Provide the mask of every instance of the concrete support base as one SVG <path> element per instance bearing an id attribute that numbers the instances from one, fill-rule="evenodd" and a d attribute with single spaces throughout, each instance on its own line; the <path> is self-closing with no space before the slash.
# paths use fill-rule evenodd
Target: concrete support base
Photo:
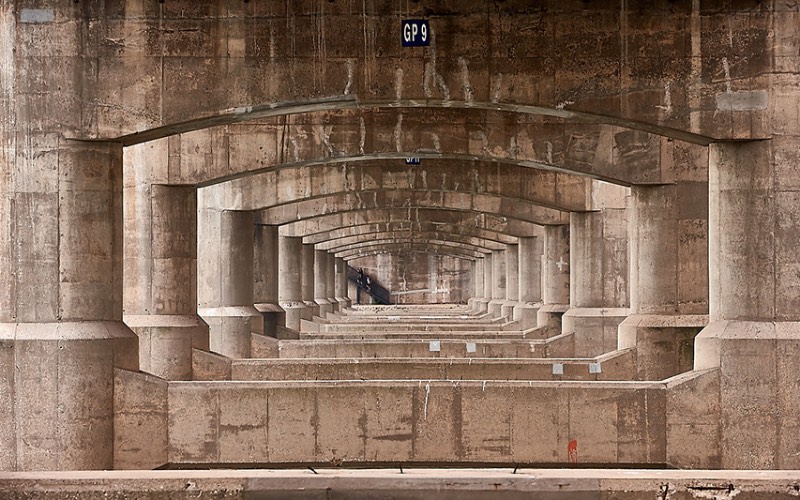
<path id="1" fill-rule="evenodd" d="M 349 298 L 341 296 L 337 296 L 336 300 L 338 304 L 338 311 L 342 311 L 351 307 L 351 302 Z"/>
<path id="2" fill-rule="evenodd" d="M 304 303 L 305 309 L 302 313 L 302 318 L 308 321 L 312 320 L 314 316 L 320 316 L 320 307 L 317 303 L 313 301 L 306 300 L 302 302 Z"/>
<path id="3" fill-rule="evenodd" d="M 505 299 L 493 299 L 488 302 L 487 308 L 487 312 L 488 312 L 490 316 L 497 318 L 502 317 L 502 307 L 505 302 Z"/>
<path id="4" fill-rule="evenodd" d="M 708 322 L 708 315 L 629 315 L 618 327 L 618 349 L 636 348 L 637 378 L 644 380 L 662 380 L 693 369 L 694 339 Z"/>
<path id="5" fill-rule="evenodd" d="M 75 470 L 110 469 L 113 465 L 114 368 L 138 371 L 138 339 L 122 321 L 87 321 L 54 323 L 0 323 L 0 458 L 0 470 Z"/>
<path id="6" fill-rule="evenodd" d="M 300 324 L 306 313 L 307 307 L 303 301 L 286 301 L 280 303 L 280 305 L 284 311 L 285 323 L 285 327 L 296 332 L 300 332 Z"/>
<path id="7" fill-rule="evenodd" d="M 513 318 L 514 310 L 519 303 L 518 301 L 511 300 L 507 300 L 502 304 L 501 309 L 501 316 L 504 317 L 509 318 L 509 320 Z"/>
<path id="8" fill-rule="evenodd" d="M 245 358 L 250 357 L 251 349 L 251 336 L 253 332 L 261 333 L 261 328 L 263 321 L 261 313 L 252 306 L 230 306 L 226 307 L 199 309 L 198 312 L 209 326 L 209 346 L 211 351 L 232 358 Z"/>
<path id="9" fill-rule="evenodd" d="M 140 370 L 168 380 L 192 380 L 192 349 L 209 350 L 209 327 L 198 315 L 128 315 L 123 318 L 124 323 L 138 336 Z"/>
<path id="10" fill-rule="evenodd" d="M 325 318 L 329 314 L 333 312 L 332 304 L 328 299 L 324 298 L 315 298 L 314 301 L 317 306 L 318 306 L 319 310 L 317 315 L 322 318 Z"/>
<path id="11" fill-rule="evenodd" d="M 538 313 L 543 304 L 539 303 L 520 302 L 513 308 L 513 320 L 518 322 L 521 329 L 528 329 L 538 326 Z"/>
<path id="12" fill-rule="evenodd" d="M 279 326 L 285 326 L 285 312 L 278 304 L 261 303 L 253 305 L 262 316 L 263 320 L 263 335 L 276 338 Z"/>
<path id="13" fill-rule="evenodd" d="M 800 447 L 800 426 L 797 419 L 797 409 L 800 404 L 798 377 L 800 370 L 800 322 L 712 321 L 695 339 L 695 369 L 720 368 L 719 402 L 721 415 L 720 428 L 721 467 L 739 469 L 800 469 L 800 455 L 791 451 Z"/>
<path id="14" fill-rule="evenodd" d="M 490 299 L 483 297 L 479 298 L 475 298 L 473 304 L 474 310 L 478 313 L 488 313 L 488 306 Z"/>
<path id="15" fill-rule="evenodd" d="M 569 304 L 543 304 L 537 313 L 537 323 L 538 327 L 552 329 L 557 334 L 561 332 L 562 328 L 562 316 L 569 308 Z"/>
<path id="16" fill-rule="evenodd" d="M 616 350 L 617 348 L 618 327 L 630 312 L 627 308 L 578 308 L 572 307 L 562 315 L 562 333 L 572 333 L 574 337 L 575 349 L 574 355 L 578 357 L 591 357 Z"/>

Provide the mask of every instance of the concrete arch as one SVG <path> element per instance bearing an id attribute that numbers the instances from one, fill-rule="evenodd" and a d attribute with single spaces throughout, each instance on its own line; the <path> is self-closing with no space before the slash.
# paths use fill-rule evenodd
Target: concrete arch
<path id="1" fill-rule="evenodd" d="M 408 231 L 427 232 L 436 231 L 447 233 L 466 235 L 506 244 L 513 244 L 518 241 L 517 237 L 478 228 L 448 223 L 420 222 L 416 223 L 404 222 L 386 222 L 388 223 L 365 224 L 340 228 L 336 230 L 304 237 L 303 242 L 309 244 L 328 243 L 347 238 L 362 237 L 384 232 L 395 232 Z"/>
<path id="2" fill-rule="evenodd" d="M 368 240 L 361 236 L 353 236 L 336 240 L 332 240 L 316 244 L 316 249 L 325 250 L 331 252 L 337 252 L 342 249 L 377 241 L 396 239 L 399 241 L 406 239 L 424 241 L 447 241 L 468 244 L 491 250 L 500 250 L 505 249 L 506 244 L 477 237 L 449 232 L 439 231 L 393 231 L 389 232 L 379 232 L 370 234 Z"/>
<path id="3" fill-rule="evenodd" d="M 437 254 L 434 249 L 433 255 L 441 255 L 470 262 L 475 262 L 483 259 L 486 254 L 476 254 L 470 251 L 464 251 L 457 249 L 448 250 L 447 254 Z M 366 257 L 381 255 L 397 254 L 400 250 L 394 249 L 390 247 L 374 249 L 360 254 L 356 256 L 343 259 L 349 264 L 355 260 Z M 419 249 L 402 250 L 408 255 L 423 255 L 428 256 L 432 255 L 431 250 Z"/>
<path id="4" fill-rule="evenodd" d="M 473 260 L 482 258 L 492 252 L 489 251 L 471 248 L 445 242 L 416 242 L 406 241 L 402 242 L 392 241 L 379 244 L 352 249 L 335 255 L 348 261 L 361 257 L 378 253 L 413 253 L 434 254 L 450 256 L 460 255 L 465 258 Z"/>
<path id="5" fill-rule="evenodd" d="M 338 257 L 342 257 L 346 254 L 353 251 L 357 251 L 363 248 L 367 248 L 389 244 L 434 244 L 439 245 L 443 248 L 448 247 L 462 248 L 482 253 L 489 253 L 495 250 L 500 250 L 506 248 L 495 244 L 495 248 L 487 248 L 481 244 L 474 242 L 462 241 L 450 239 L 441 239 L 434 238 L 418 239 L 412 236 L 407 237 L 389 237 L 382 240 L 364 241 L 351 244 L 331 251 Z"/>
<path id="6" fill-rule="evenodd" d="M 367 193 L 349 193 L 305 201 L 258 211 L 258 219 L 260 224 L 278 225 L 311 217 L 345 211 L 367 209 L 398 208 L 447 208 L 484 213 L 489 213 L 542 225 L 569 224 L 569 213 L 545 208 L 516 199 L 459 193 L 449 193 L 441 192 L 434 196 L 432 191 L 393 191 L 374 191 Z"/>
<path id="7" fill-rule="evenodd" d="M 184 4 L 142 6 L 135 20 L 138 29 L 131 30 L 128 23 L 116 23 L 99 9 L 63 9 L 63 22 L 75 32 L 87 17 L 104 36 L 78 42 L 94 53 L 97 75 L 77 106 L 90 125 L 78 128 L 86 138 L 121 137 L 138 131 L 221 115 L 218 110 L 228 109 L 233 114 L 248 112 L 262 102 L 298 102 L 331 95 L 359 96 L 361 102 L 397 105 L 403 102 L 441 101 L 446 105 L 480 106 L 521 105 L 622 121 L 632 128 L 652 128 L 663 133 L 687 131 L 713 138 L 757 137 L 760 129 L 737 131 L 735 117 L 747 113 L 755 124 L 764 119 L 766 110 L 745 100 L 733 107 L 723 99 L 715 106 L 700 107 L 693 99 L 699 95 L 717 96 L 726 93 L 725 82 L 713 77 L 722 71 L 717 50 L 694 54 L 690 43 L 657 43 L 661 40 L 692 37 L 690 15 L 701 18 L 705 38 L 730 27 L 731 38 L 751 40 L 768 37 L 774 11 L 755 24 L 749 18 L 725 21 L 689 4 L 668 5 L 643 17 L 635 5 L 595 4 L 554 3 L 545 10 L 512 4 L 467 4 L 450 0 L 432 5 L 415 4 L 401 7 L 348 1 L 297 5 L 272 2 L 229 3 L 223 10 L 216 3 L 191 5 L 187 16 Z M 412 17 L 429 18 L 433 44 L 425 51 L 438 57 L 408 57 L 399 41 L 398 19 Z M 732 64 L 732 78 L 743 91 L 758 89 L 758 78 L 771 70 L 772 52 L 750 64 Z M 753 49 L 748 43 L 724 53 L 729 60 L 747 58 Z M 184 45 L 172 43 L 179 33 L 203 33 Z M 147 100 L 137 92 L 113 92 L 120 88 L 138 88 L 146 87 Z M 143 72 L 162 76 L 146 83 L 138 82 Z M 515 35 L 537 25 L 541 30 L 525 38 Z M 279 27 L 294 26 L 281 37 L 269 36 Z M 309 38 L 318 31 L 330 34 L 317 44 Z M 570 18 L 570 24 L 555 29 L 557 19 Z M 130 57 L 139 62 L 140 71 L 131 71 Z M 227 41 L 228 51 L 219 51 L 218 40 Z M 692 59 L 708 71 L 697 74 Z M 659 58 L 634 57 L 658 51 Z M 731 13 L 730 17 L 745 16 L 747 11 Z M 116 40 L 125 40 L 123 51 Z"/>
<path id="8" fill-rule="evenodd" d="M 155 143 L 139 146 L 150 150 L 166 168 L 159 176 L 158 182 L 204 186 L 298 165 L 313 166 L 371 161 L 400 161 L 407 157 L 468 161 L 486 161 L 578 175 L 625 185 L 670 183 L 687 174 L 682 162 L 693 161 L 695 168 L 703 168 L 707 162 L 693 159 L 707 157 L 706 146 L 676 141 L 648 133 L 609 125 L 576 123 L 538 117 L 515 111 L 488 111 L 470 108 L 429 109 L 414 107 L 406 109 L 361 108 L 357 110 L 299 114 L 292 117 L 291 122 L 286 118 L 216 127 L 173 136 Z"/>
<path id="9" fill-rule="evenodd" d="M 338 229 L 365 224 L 406 223 L 420 223 L 425 222 L 454 224 L 463 227 L 472 227 L 513 236 L 530 236 L 543 234 L 542 226 L 529 222 L 505 217 L 494 214 L 471 211 L 455 210 L 440 207 L 434 208 L 415 208 L 411 209 L 407 208 L 361 209 L 311 217 L 294 222 L 288 222 L 280 227 L 280 234 L 287 236 L 304 236 L 324 234 Z M 257 214 L 256 219 L 259 223 L 265 223 L 261 214 Z"/>

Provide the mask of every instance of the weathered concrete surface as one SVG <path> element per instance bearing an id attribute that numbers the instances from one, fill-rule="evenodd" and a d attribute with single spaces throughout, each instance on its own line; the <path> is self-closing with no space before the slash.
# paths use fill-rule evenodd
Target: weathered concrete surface
<path id="1" fill-rule="evenodd" d="M 393 304 L 465 303 L 470 296 L 468 282 L 470 276 L 468 264 L 465 260 L 446 255 L 428 255 L 420 253 L 410 254 L 386 254 L 350 260 L 350 265 L 356 268 L 363 268 L 365 273 L 389 290 Z"/>
<path id="2" fill-rule="evenodd" d="M 490 340 L 477 338 L 473 335 L 458 341 L 448 335 L 419 340 L 371 339 L 343 339 L 327 340 L 323 338 L 315 338 L 311 340 L 281 341 L 278 348 L 278 356 L 285 358 L 408 358 L 435 357 L 458 358 L 467 357 L 502 358 L 559 357 L 571 357 L 573 352 L 572 336 L 559 336 L 546 339 L 525 340 L 513 339 L 504 339 Z M 438 342 L 439 351 L 431 351 L 430 341 Z M 475 352 L 468 352 L 469 343 L 475 344 Z"/>
<path id="3" fill-rule="evenodd" d="M 665 385 L 657 382 L 407 382 L 318 382 L 174 382 L 169 385 L 169 462 L 174 464 L 263 463 L 437 462 L 569 463 L 568 444 L 575 439 L 580 449 L 579 463 L 621 463 L 658 464 L 665 463 Z"/>
<path id="4" fill-rule="evenodd" d="M 558 358 L 544 359 L 489 359 L 476 357 L 456 359 L 452 358 L 426 358 L 414 360 L 398 359 L 287 359 L 232 360 L 231 379 L 244 381 L 317 380 L 479 380 L 635 380 L 636 370 L 632 349 L 589 359 Z"/>
<path id="5" fill-rule="evenodd" d="M 251 498 L 276 499 L 370 499 L 379 496 L 408 500 L 435 499 L 453 500 L 486 498 L 516 500 L 535 498 L 554 500 L 637 500 L 644 498 L 668 498 L 674 500 L 735 497 L 742 500 L 790 500 L 795 498 L 800 475 L 795 471 L 709 471 L 573 469 L 539 469 L 523 468 L 483 469 L 425 469 L 404 467 L 400 468 L 350 470 L 338 468 L 263 470 L 186 470 L 125 472 L 117 471 L 46 473 L 0 473 L 0 493 L 10 500 L 68 500 L 77 495 L 87 499 L 104 498 L 118 499 L 134 497 L 149 500 L 217 499 L 244 500 Z"/>

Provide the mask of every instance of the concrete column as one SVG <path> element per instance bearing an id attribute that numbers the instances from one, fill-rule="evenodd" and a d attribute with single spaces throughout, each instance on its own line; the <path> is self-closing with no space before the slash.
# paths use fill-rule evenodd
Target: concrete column
<path id="1" fill-rule="evenodd" d="M 488 311 L 492 317 L 502 317 L 502 305 L 506 299 L 506 254 L 505 250 L 496 250 L 492 252 L 492 282 L 491 300 L 488 305 Z"/>
<path id="2" fill-rule="evenodd" d="M 537 326 L 538 312 L 542 304 L 541 279 L 543 242 L 541 237 L 520 237 L 518 246 L 519 268 L 519 302 L 513 310 L 513 319 L 520 323 L 520 327 L 525 329 Z"/>
<path id="3" fill-rule="evenodd" d="M 278 281 L 279 257 L 279 227 L 271 225 L 255 225 L 254 254 L 254 306 L 261 313 L 263 320 L 263 334 L 277 339 L 279 328 L 285 326 L 285 313 L 279 304 Z"/>
<path id="4" fill-rule="evenodd" d="M 339 304 L 339 309 L 342 310 L 351 307 L 351 302 L 348 296 L 347 264 L 343 258 L 335 258 L 336 274 L 336 299 Z"/>
<path id="5" fill-rule="evenodd" d="M 328 314 L 332 312 L 332 306 L 327 297 L 328 273 L 328 263 L 327 252 L 323 250 L 315 250 L 314 255 L 314 301 L 319 306 L 320 310 L 319 316 L 324 319 Z"/>
<path id="6" fill-rule="evenodd" d="M 302 244 L 302 300 L 305 305 L 302 317 L 310 322 L 314 316 L 320 316 L 320 310 L 319 305 L 314 301 L 315 293 L 315 279 L 314 270 L 315 250 L 313 244 Z"/>
<path id="7" fill-rule="evenodd" d="M 285 312 L 285 324 L 286 328 L 299 332 L 301 320 L 306 307 L 302 300 L 303 254 L 302 237 L 295 237 L 279 236 L 279 272 L 278 276 L 279 296 L 279 303 Z"/>
<path id="8" fill-rule="evenodd" d="M 707 322 L 708 304 L 708 186 L 706 182 L 683 182 L 674 185 L 658 186 L 632 186 L 629 214 L 630 256 L 629 261 L 631 314 L 619 326 L 619 348 L 636 347 L 637 367 L 640 379 L 661 380 L 692 369 L 694 338 Z"/>
<path id="9" fill-rule="evenodd" d="M 502 306 L 501 311 L 501 316 L 512 319 L 515 306 L 519 304 L 519 260 L 518 245 L 512 244 L 506 245 L 506 300 Z"/>
<path id="10" fill-rule="evenodd" d="M 484 263 L 485 259 L 477 259 L 472 263 L 473 285 L 473 297 L 468 300 L 469 310 L 476 312 L 481 312 L 481 301 L 484 297 Z"/>
<path id="11" fill-rule="evenodd" d="M 134 178 L 131 185 L 125 188 L 124 220 L 127 237 L 124 252 L 124 322 L 138 335 L 140 370 L 170 380 L 192 380 L 192 348 L 209 350 L 209 327 L 197 314 L 197 192 L 193 186 L 167 186 L 135 182 Z M 148 166 L 135 160 L 148 160 L 133 152 L 127 158 L 126 171 L 147 170 Z"/>
<path id="12" fill-rule="evenodd" d="M 336 298 L 336 258 L 334 254 L 326 252 L 327 263 L 326 270 L 326 277 L 327 281 L 326 286 L 327 298 L 331 305 L 332 312 L 337 312 L 339 309 L 339 304 Z"/>
<path id="13" fill-rule="evenodd" d="M 786 451 L 797 447 L 797 375 L 800 371 L 800 293 L 800 232 L 800 206 L 797 189 L 800 184 L 800 172 L 797 168 L 797 152 L 800 148 L 800 138 L 777 136 L 768 141 L 712 143 L 709 152 L 709 323 L 695 339 L 695 369 L 719 368 L 718 389 L 709 385 L 703 398 L 719 402 L 719 427 L 710 427 L 718 438 L 713 442 L 720 461 L 713 467 L 753 469 L 792 469 L 800 466 L 800 457 Z"/>
<path id="14" fill-rule="evenodd" d="M 479 302 L 481 313 L 489 313 L 489 303 L 492 297 L 493 283 L 493 273 L 492 254 L 484 254 L 483 263 L 484 276 L 483 280 L 484 284 L 484 290 L 482 299 Z"/>
<path id="15" fill-rule="evenodd" d="M 560 225 L 558 226 L 545 226 L 544 241 L 544 260 L 542 265 L 543 303 L 538 313 L 538 327 L 547 328 L 559 333 L 561 332 L 562 317 L 569 307 L 570 289 L 570 229 L 568 225 Z"/>
<path id="16" fill-rule="evenodd" d="M 198 296 L 198 312 L 209 325 L 209 342 L 211 351 L 233 358 L 245 358 L 251 355 L 251 337 L 254 332 L 260 333 L 263 326 L 262 316 L 254 306 L 253 293 L 254 287 L 253 250 L 255 230 L 253 212 L 222 211 L 215 208 L 209 208 L 203 197 L 210 196 L 205 187 L 199 191 L 200 214 L 198 228 L 199 283 Z"/>
<path id="17" fill-rule="evenodd" d="M 562 333 L 574 333 L 575 356 L 594 356 L 615 350 L 617 346 L 617 329 L 629 312 L 628 287 L 628 245 L 626 208 L 606 208 L 596 212 L 570 214 L 570 308 L 562 318 Z"/>
<path id="18" fill-rule="evenodd" d="M 0 143 L 0 251 L 0 403 L 0 470 L 53 470 L 108 469 L 113 467 L 114 368 L 138 370 L 138 338 L 122 321 L 122 252 L 123 244 L 122 193 L 122 145 L 115 143 L 75 142 L 61 138 L 59 134 L 31 136 L 31 125 L 20 122 L 14 130 L 5 121 L 0 123 L 6 133 Z M 18 152 L 11 136 L 18 141 Z"/>

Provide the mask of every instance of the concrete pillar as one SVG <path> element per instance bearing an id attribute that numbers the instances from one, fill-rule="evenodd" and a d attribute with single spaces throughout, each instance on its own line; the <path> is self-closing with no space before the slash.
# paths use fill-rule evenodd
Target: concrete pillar
<path id="1" fill-rule="evenodd" d="M 615 350 L 617 346 L 617 329 L 629 312 L 628 287 L 628 257 L 627 214 L 625 208 L 606 208 L 598 212 L 570 213 L 570 308 L 562 318 L 562 333 L 574 333 L 575 356 L 594 356 Z"/>
<path id="2" fill-rule="evenodd" d="M 278 275 L 279 297 L 279 303 L 285 312 L 285 324 L 286 328 L 299 332 L 301 320 L 306 307 L 302 300 L 303 254 L 302 237 L 295 237 L 279 236 L 279 271 Z"/>
<path id="3" fill-rule="evenodd" d="M 124 253 L 124 322 L 138 335 L 140 370 L 168 380 L 192 380 L 192 348 L 209 350 L 209 327 L 197 314 L 197 190 L 192 186 L 167 186 L 131 181 L 131 185 L 125 188 L 124 220 L 127 238 Z M 130 171 L 148 170 L 148 166 L 136 160 L 148 160 L 132 150 L 126 157 L 126 182 Z"/>
<path id="4" fill-rule="evenodd" d="M 492 277 L 491 300 L 488 305 L 488 311 L 492 317 L 502 317 L 502 305 L 506 299 L 506 254 L 505 250 L 496 250 L 492 252 Z"/>
<path id="5" fill-rule="evenodd" d="M 138 338 L 122 321 L 122 234 L 122 145 L 115 143 L 69 141 L 56 134 L 32 135 L 30 124 L 20 123 L 14 131 L 1 122 L 6 134 L 0 142 L 0 253 L 0 375 L 0 470 L 53 470 L 108 469 L 113 467 L 114 368 L 138 370 Z M 25 147 L 24 161 L 14 146 L 11 135 Z"/>
<path id="6" fill-rule="evenodd" d="M 800 139 L 780 135 L 768 141 L 712 143 L 709 152 L 709 323 L 695 339 L 695 370 L 719 368 L 718 392 L 709 389 L 706 398 L 719 401 L 720 427 L 710 427 L 716 435 L 714 450 L 721 461 L 713 467 L 745 469 L 793 469 L 800 466 L 800 457 L 787 451 L 797 448 L 797 375 L 800 371 L 800 293 L 800 251 L 798 187 L 800 183 L 797 161 Z"/>
<path id="7" fill-rule="evenodd" d="M 279 304 L 278 281 L 279 255 L 279 227 L 271 225 L 255 225 L 254 256 L 254 306 L 261 313 L 263 320 L 263 334 L 277 339 L 279 328 L 285 326 L 285 313 Z"/>
<path id="8" fill-rule="evenodd" d="M 335 258 L 336 274 L 336 299 L 339 305 L 339 311 L 351 307 L 351 302 L 348 296 L 347 264 L 343 258 Z"/>
<path id="9" fill-rule="evenodd" d="M 640 379 L 661 380 L 692 369 L 694 338 L 707 322 L 708 304 L 708 186 L 706 182 L 684 182 L 673 185 L 657 186 L 632 186 L 629 214 L 630 255 L 629 260 L 631 314 L 619 326 L 619 348 L 636 347 L 637 368 Z"/>
<path id="10" fill-rule="evenodd" d="M 544 241 L 544 260 L 542 266 L 542 293 L 543 303 L 538 313 L 538 327 L 547 328 L 559 333 L 561 332 L 562 317 L 569 307 L 570 289 L 570 229 L 568 225 L 560 225 L 556 226 L 545 226 Z"/>
<path id="11" fill-rule="evenodd" d="M 519 304 L 519 260 L 518 245 L 514 244 L 507 244 L 505 253 L 506 257 L 506 299 L 501 308 L 501 316 L 512 319 L 515 306 Z"/>
<path id="12" fill-rule="evenodd" d="M 260 333 L 263 326 L 262 316 L 254 306 L 254 272 L 253 268 L 254 220 L 252 212 L 223 211 L 208 207 L 203 198 L 210 195 L 205 188 L 199 191 L 199 203 L 201 207 L 198 228 L 199 283 L 198 296 L 198 312 L 209 325 L 209 343 L 211 351 L 233 358 L 245 358 L 251 355 L 251 337 L 254 332 Z"/>
<path id="13" fill-rule="evenodd" d="M 484 276 L 483 280 L 484 284 L 484 290 L 482 299 L 479 302 L 481 308 L 481 312 L 489 314 L 489 303 L 492 299 L 493 287 L 493 274 L 492 253 L 484 254 L 483 263 Z"/>
<path id="14" fill-rule="evenodd" d="M 314 316 L 320 316 L 320 310 L 319 305 L 314 301 L 315 293 L 315 281 L 314 270 L 315 250 L 313 244 L 302 244 L 302 301 L 306 305 L 301 318 L 311 321 Z"/>
<path id="15" fill-rule="evenodd" d="M 314 301 L 319 306 L 320 310 L 319 316 L 324 319 L 328 314 L 332 312 L 332 306 L 327 297 L 328 275 L 328 263 L 327 252 L 323 250 L 315 250 L 314 255 Z"/>
<path id="16" fill-rule="evenodd" d="M 520 237 L 518 247 L 519 269 L 519 301 L 513 311 L 513 319 L 520 323 L 520 327 L 525 329 L 537 326 L 538 312 L 542 304 L 541 279 L 543 242 L 541 237 Z"/>
<path id="17" fill-rule="evenodd" d="M 326 286 L 327 298 L 331 305 L 332 312 L 337 312 L 339 309 L 339 304 L 336 298 L 336 258 L 334 254 L 326 252 L 327 263 L 326 270 L 326 277 L 327 281 Z"/>
<path id="18" fill-rule="evenodd" d="M 476 312 L 481 312 L 481 301 L 484 297 L 484 263 L 485 259 L 477 259 L 472 263 L 473 287 L 473 297 L 468 300 L 469 310 Z"/>

